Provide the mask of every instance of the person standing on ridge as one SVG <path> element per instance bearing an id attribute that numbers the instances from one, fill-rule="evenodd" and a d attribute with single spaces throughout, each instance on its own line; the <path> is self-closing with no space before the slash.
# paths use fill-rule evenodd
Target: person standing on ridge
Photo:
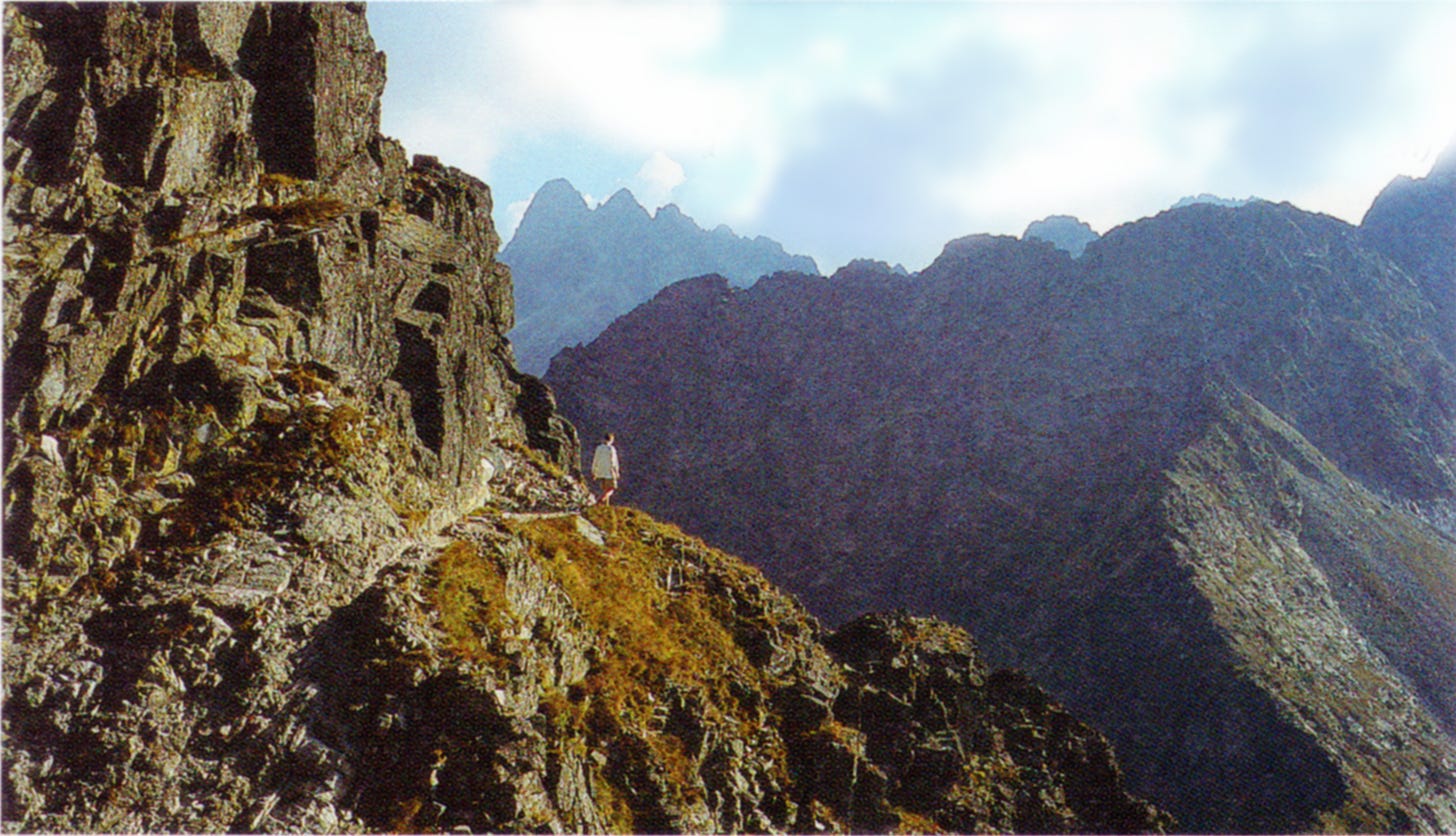
<path id="1" fill-rule="evenodd" d="M 601 492 L 598 498 L 599 503 L 607 505 L 617 486 L 621 474 L 617 452 L 614 446 L 614 433 L 607 433 L 595 450 L 591 470 L 593 476 L 598 483 Z"/>

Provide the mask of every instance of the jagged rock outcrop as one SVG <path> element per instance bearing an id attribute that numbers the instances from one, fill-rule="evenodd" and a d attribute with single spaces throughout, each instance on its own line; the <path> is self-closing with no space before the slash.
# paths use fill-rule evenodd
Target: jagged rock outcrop
<path id="1" fill-rule="evenodd" d="M 332 608 L 350 601 L 424 532 L 489 498 L 518 505 L 584 497 L 580 487 L 545 473 L 576 458 L 574 433 L 552 412 L 545 388 L 514 370 L 503 334 L 513 321 L 509 273 L 493 260 L 497 246 L 487 187 L 426 157 L 409 166 L 402 148 L 376 130 L 385 69 L 357 5 L 6 5 L 5 708 L 6 820 L 26 828 L 106 830 L 347 827 L 328 792 L 343 793 L 336 754 L 310 737 L 292 652 Z M 295 767 L 330 785 L 307 799 L 278 800 L 299 786 Z"/>
<path id="2" fill-rule="evenodd" d="M 195 410 L 215 409 L 221 430 L 235 430 L 256 418 L 261 383 L 281 365 L 310 361 L 344 371 L 360 394 L 396 412 L 433 482 L 453 486 L 478 482 L 481 452 L 494 438 L 525 443 L 514 401 L 535 390 L 515 378 L 501 334 L 513 323 L 509 274 L 492 260 L 499 243 L 490 221 L 487 187 L 426 157 L 408 167 L 401 147 L 376 133 L 384 59 L 373 51 L 359 11 L 342 14 L 304 5 L 253 6 L 119 8 L 108 15 L 60 6 L 20 6 L 7 14 L 8 37 L 18 46 L 7 62 L 7 308 L 7 416 L 30 447 L 49 433 L 67 459 L 84 440 L 75 435 L 101 406 L 165 408 L 170 397 Z"/>
<path id="3" fill-rule="evenodd" d="M 813 258 L 786 253 L 780 244 L 762 236 L 751 239 L 737 236 L 726 225 L 704 231 L 675 205 L 663 206 L 650 216 L 626 188 L 618 191 L 599 207 L 589 209 L 582 195 L 564 179 L 547 182 L 534 196 L 515 234 L 500 256 L 514 271 L 519 318 L 510 336 L 521 368 L 541 375 L 560 348 L 590 341 L 614 320 L 674 281 L 707 273 L 721 273 L 740 286 L 780 270 L 818 273 Z"/>
<path id="4" fill-rule="evenodd" d="M 1449 686 L 1456 657 L 1456 525 L 1456 368 L 1441 347 L 1456 326 L 1425 280 L 1367 243 L 1372 233 L 1286 205 L 1257 202 L 1236 208 L 1197 204 L 1109 231 L 1075 261 L 1044 243 L 978 236 L 951 242 L 937 261 L 912 279 L 864 264 L 829 279 L 781 274 L 740 291 L 716 276 L 670 286 L 584 348 L 563 351 L 547 376 L 565 411 L 585 434 L 616 431 L 624 469 L 624 498 L 750 558 L 834 624 L 862 611 L 903 605 L 969 626 L 993 661 L 1022 667 L 1111 734 L 1134 785 L 1196 830 L 1267 830 L 1346 827 L 1445 831 L 1456 825 L 1456 708 Z"/>
<path id="5" fill-rule="evenodd" d="M 5 832 L 742 831 L 913 829 L 1164 830 L 1169 817 L 1127 795 L 1107 742 L 1012 673 L 988 674 L 965 634 L 937 622 L 877 616 L 833 636 L 755 570 L 635 511 L 582 507 L 590 495 L 570 472 L 580 450 L 544 383 L 514 368 L 505 334 L 513 322 L 510 273 L 497 262 L 488 188 L 461 172 L 404 150 L 376 130 L 384 66 L 356 4 L 6 4 L 4 549 L 2 804 Z"/>
<path id="6" fill-rule="evenodd" d="M 872 615 L 828 637 L 803 609 L 741 563 L 637 512 L 595 507 L 589 515 L 464 521 L 448 532 L 453 541 L 431 569 L 418 564 L 393 569 L 322 628 L 304 666 L 318 676 L 314 701 L 320 716 L 330 717 L 329 744 L 374 767 L 355 780 L 359 812 L 368 828 L 410 830 L 646 832 L 926 831 L 1142 832 L 1170 827 L 1169 818 L 1127 795 L 1105 738 L 1078 722 L 1014 672 L 988 673 L 964 632 L 935 621 Z"/>

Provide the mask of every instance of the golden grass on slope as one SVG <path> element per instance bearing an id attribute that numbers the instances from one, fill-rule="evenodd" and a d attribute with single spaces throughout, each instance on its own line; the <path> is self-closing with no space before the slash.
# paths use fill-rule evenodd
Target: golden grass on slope
<path id="1" fill-rule="evenodd" d="M 704 761 L 711 749 L 717 757 L 742 758 L 745 769 L 762 771 L 782 787 L 788 780 L 788 755 L 772 710 L 775 679 L 751 661 L 738 639 L 778 633 L 777 618 L 795 621 L 802 613 L 780 601 L 758 571 L 632 508 L 590 508 L 585 515 L 592 527 L 573 515 L 512 521 L 506 524 L 526 553 L 505 545 L 499 552 L 483 542 L 462 539 L 444 548 L 432 568 L 431 600 L 449 652 L 503 672 L 521 666 L 505 637 L 527 641 L 519 634 L 535 615 L 513 610 L 515 573 L 549 588 L 529 590 L 570 609 L 559 621 L 534 625 L 532 640 L 546 643 L 520 652 L 551 654 L 550 641 L 582 642 L 590 665 L 584 677 L 564 682 L 540 681 L 538 725 L 562 763 L 586 763 L 593 796 L 610 832 L 627 832 L 664 827 L 663 809 L 683 810 L 686 822 L 706 813 Z M 786 623 L 786 641 L 794 641 L 804 625 Z M 644 795 L 645 784 L 659 788 Z"/>
<path id="2" fill-rule="evenodd" d="M 726 686 L 735 679 L 758 688 L 761 675 L 736 643 L 728 623 L 727 601 L 699 590 L 679 587 L 671 592 L 664 583 L 671 570 L 681 573 L 679 551 L 707 554 L 708 548 L 671 526 L 660 523 L 640 511 L 619 507 L 589 509 L 587 518 L 608 534 L 605 549 L 581 534 L 572 518 L 542 519 L 520 526 L 518 532 L 529 541 L 533 552 L 557 580 L 589 624 L 605 638 L 607 648 L 587 684 L 588 689 L 621 698 L 670 684 L 707 689 L 727 699 Z"/>
<path id="3" fill-rule="evenodd" d="M 449 649 L 467 659 L 495 663 L 503 661 L 490 648 L 492 637 L 498 637 L 514 625 L 515 619 L 507 600 L 504 574 L 498 565 L 484 556 L 473 542 L 457 541 L 446 547 L 441 553 L 435 564 L 437 579 L 431 590 L 432 602 L 440 619 L 440 625 L 448 637 Z"/>
<path id="4" fill-rule="evenodd" d="M 763 672 L 753 665 L 734 639 L 731 601 L 696 584 L 667 581 L 683 575 L 683 561 L 714 562 L 714 572 L 752 572 L 675 529 L 631 508 L 595 508 L 588 510 L 587 519 L 607 533 L 605 547 L 593 542 L 578 529 L 578 520 L 569 517 L 534 520 L 516 526 L 534 556 L 562 588 L 591 631 L 599 635 L 598 652 L 586 680 L 565 694 L 547 695 L 542 708 L 561 739 L 579 738 L 627 763 L 637 763 L 661 775 L 680 809 L 702 804 L 701 755 L 684 726 L 717 729 L 716 734 L 751 741 L 786 773 L 787 754 L 774 734 L 765 734 L 766 684 Z M 626 800 L 634 796 L 629 786 L 613 787 L 608 773 L 599 773 L 593 780 L 613 829 L 634 830 L 638 812 Z M 760 694 L 754 706 L 744 706 L 739 699 L 747 690 Z M 610 770 L 611 775 L 624 775 L 629 769 Z"/>
<path id="5" fill-rule="evenodd" d="M 499 438 L 494 441 L 498 446 L 512 451 L 522 456 L 540 471 L 553 479 L 563 479 L 567 474 L 561 467 L 548 459 L 541 451 L 515 439 L 505 438 Z"/>

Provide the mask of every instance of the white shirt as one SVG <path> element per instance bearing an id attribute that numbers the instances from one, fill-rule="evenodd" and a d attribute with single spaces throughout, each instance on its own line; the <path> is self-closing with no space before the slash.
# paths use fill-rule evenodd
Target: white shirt
<path id="1" fill-rule="evenodd" d="M 612 444 L 604 442 L 597 447 L 594 453 L 592 468 L 592 475 L 596 478 L 618 480 L 619 476 L 619 464 L 617 452 Z"/>

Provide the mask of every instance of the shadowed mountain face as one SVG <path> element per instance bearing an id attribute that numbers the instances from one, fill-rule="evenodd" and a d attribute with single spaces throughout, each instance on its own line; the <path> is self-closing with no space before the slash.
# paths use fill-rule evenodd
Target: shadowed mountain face
<path id="1" fill-rule="evenodd" d="M 784 269 L 816 274 L 817 268 L 811 257 L 787 254 L 779 244 L 764 237 L 749 239 L 735 235 L 725 226 L 705 231 L 673 205 L 664 206 L 651 216 L 625 188 L 595 209 L 589 209 L 583 197 L 567 181 L 558 179 L 545 184 L 535 195 L 514 236 L 501 253 L 501 260 L 512 268 L 516 289 L 517 323 L 510 335 L 521 368 L 534 374 L 544 373 L 551 357 L 562 348 L 590 341 L 614 320 L 674 281 L 707 273 L 720 273 L 741 286 L 760 277 Z"/>
<path id="2" fill-rule="evenodd" d="M 971 626 L 993 659 L 1023 666 L 1110 730 L 1137 785 L 1195 829 L 1269 830 L 1326 827 L 1449 829 L 1456 825 L 1456 515 L 1456 378 L 1450 334 L 1450 224 L 1372 223 L 1361 229 L 1286 205 L 1258 202 L 1240 207 L 1195 204 L 1110 231 L 1075 261 L 1045 242 L 979 237 L 958 240 L 915 279 L 863 264 L 829 278 L 779 274 L 742 291 L 713 276 L 672 285 L 584 348 L 562 351 L 546 378 L 585 438 L 615 430 L 624 465 L 623 497 L 753 559 L 831 622 L 865 610 L 903 605 Z M 1424 219 L 1448 210 L 1454 187 L 1441 173 L 1391 188 L 1371 212 Z"/>
<path id="3" fill-rule="evenodd" d="M 1388 185 L 1376 198 L 1361 224 L 1360 233 L 1364 244 L 1387 255 L 1419 283 L 1426 297 L 1436 308 L 1445 324 L 1456 322 L 1456 145 L 1445 152 L 1426 178 L 1399 177 Z M 1448 327 L 1438 337 L 1449 357 L 1456 357 L 1456 328 Z"/>

